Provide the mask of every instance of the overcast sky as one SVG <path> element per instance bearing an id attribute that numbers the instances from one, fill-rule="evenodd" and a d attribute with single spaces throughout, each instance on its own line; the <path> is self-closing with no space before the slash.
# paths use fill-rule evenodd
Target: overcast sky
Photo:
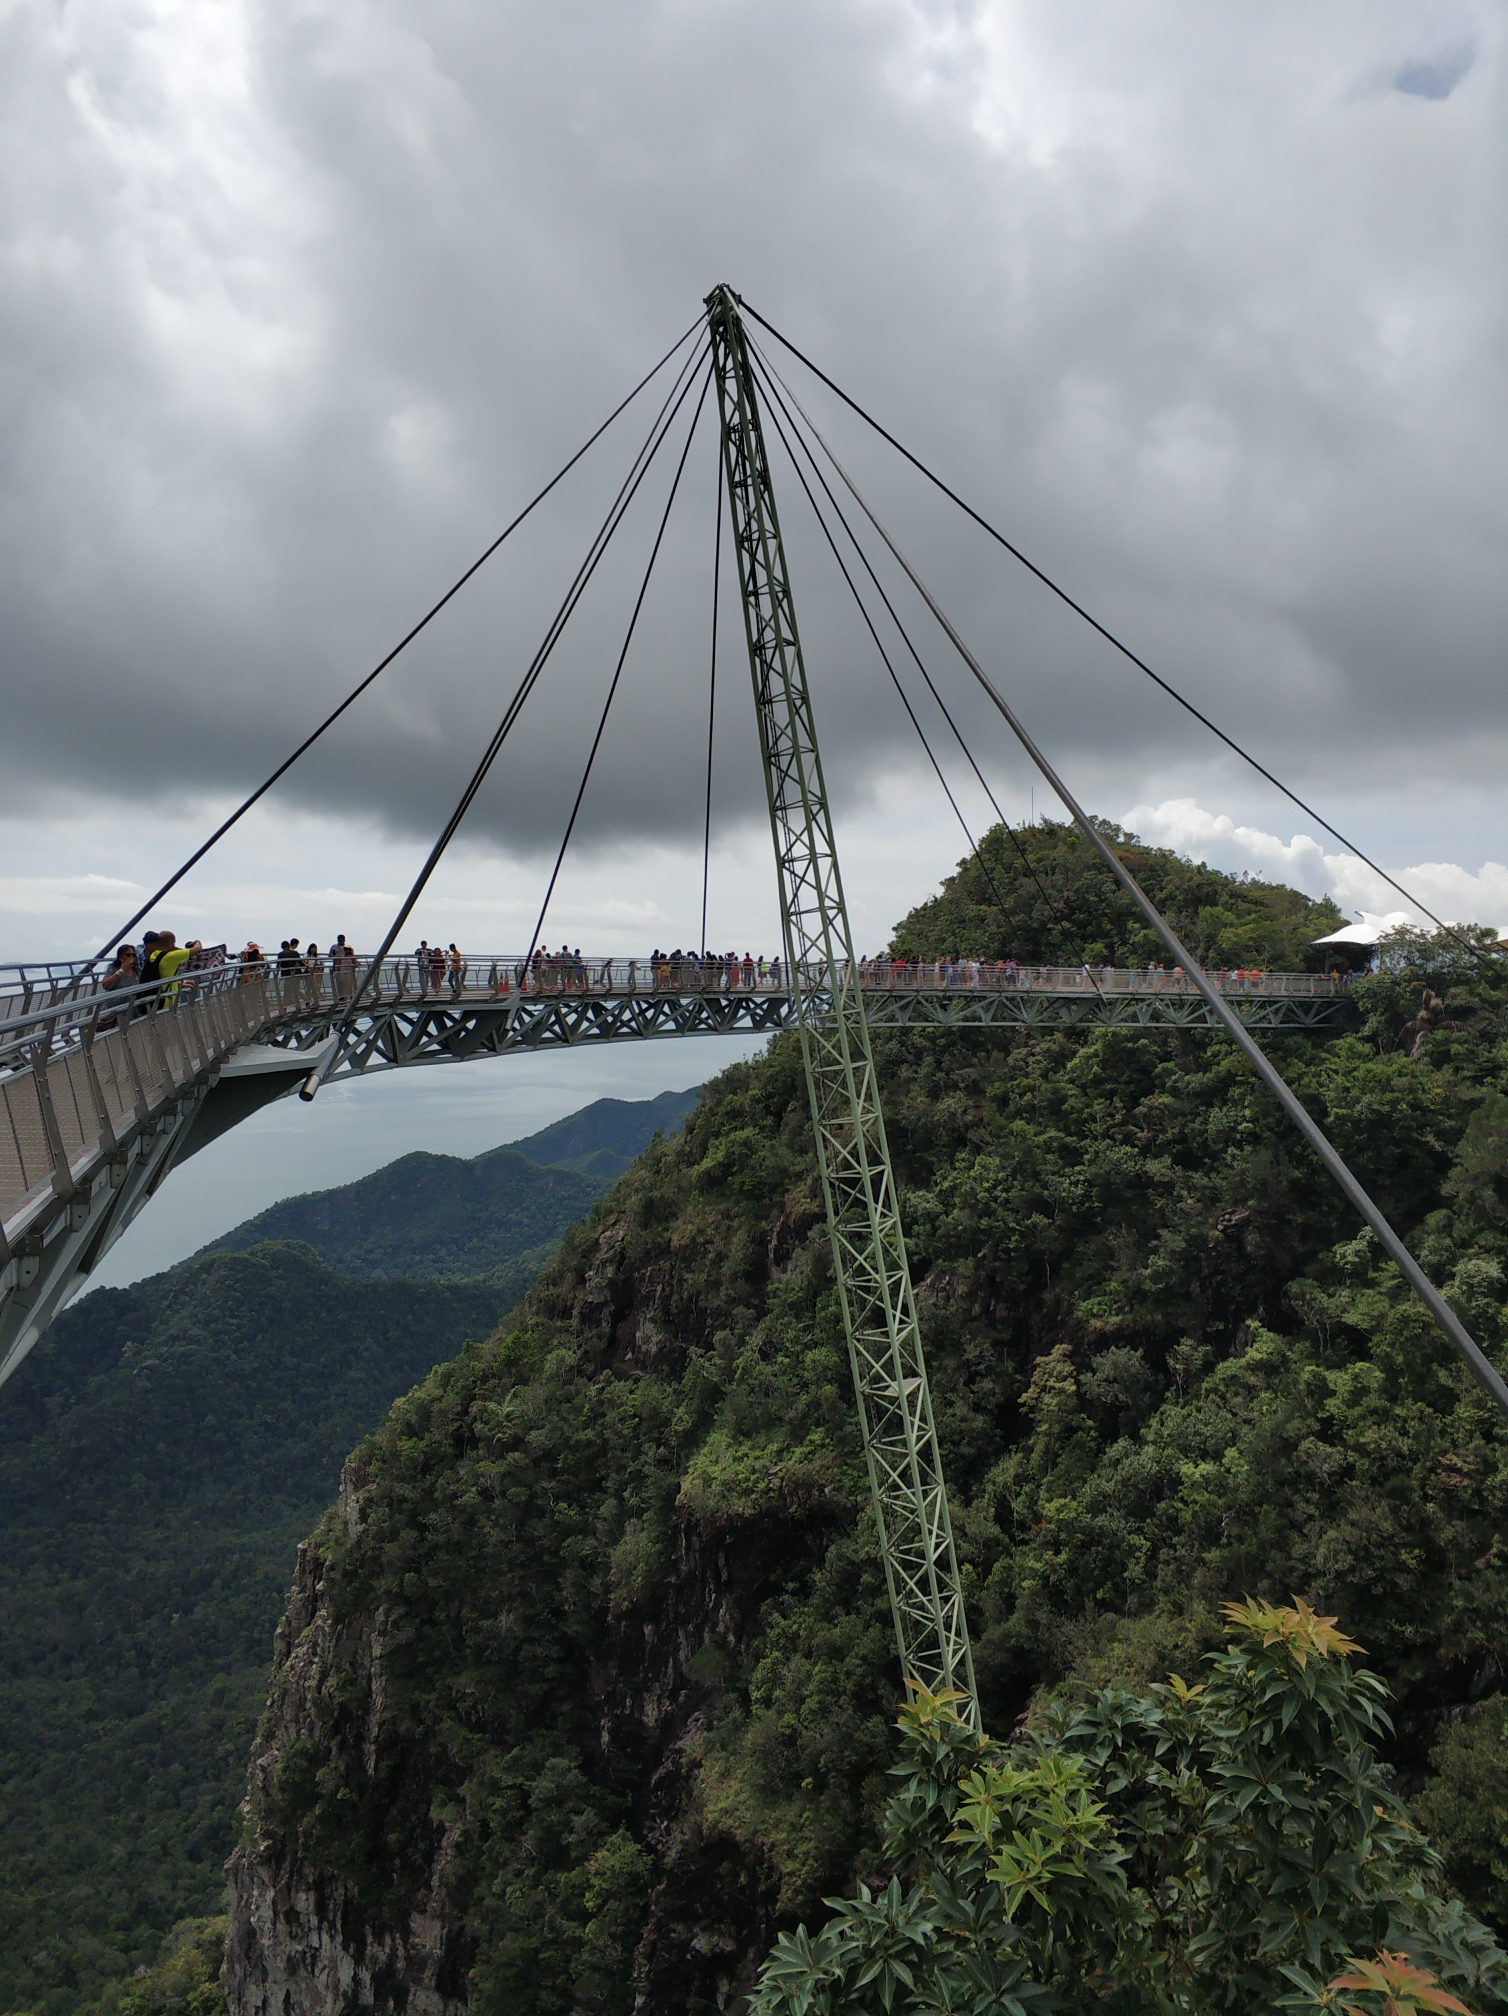
<path id="1" fill-rule="evenodd" d="M 548 7 L 497 0 L 17 0 L 0 11 L 0 846 L 0 955 L 87 952 L 389 647 L 587 435 L 726 278 L 1163 673 L 1427 900 L 1508 929 L 1503 638 L 1503 10 L 1471 0 L 1138 0 L 556 0 Z M 636 406 L 456 603 L 167 908 L 205 937 L 377 935 L 525 666 L 650 418 Z M 795 366 L 790 380 L 992 671 L 1093 809 L 1208 859 L 1331 890 L 1352 914 L 1397 902 L 1326 834 L 1248 774 L 901 466 Z M 715 471 L 712 413 L 705 413 L 547 934 L 621 950 L 698 935 Z M 526 942 L 665 497 L 676 439 L 653 471 L 415 929 L 490 950 Z M 784 464 L 776 463 L 797 598 L 861 939 L 874 945 L 965 849 Z M 775 918 L 738 614 L 725 594 L 710 938 L 774 943 Z M 1054 810 L 921 617 L 915 637 L 1008 810 Z"/>

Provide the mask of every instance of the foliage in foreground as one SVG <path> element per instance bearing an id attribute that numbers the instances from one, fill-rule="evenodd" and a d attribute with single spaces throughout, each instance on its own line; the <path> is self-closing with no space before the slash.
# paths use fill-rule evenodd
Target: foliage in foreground
<path id="1" fill-rule="evenodd" d="M 1508 1959 L 1482 1926 L 1431 1887 L 1440 1865 L 1375 1756 L 1370 1740 L 1389 1729 L 1383 1682 L 1346 1662 L 1360 1648 L 1302 1602 L 1282 1607 L 1228 1604 L 1232 1640 L 1197 1686 L 1175 1677 L 1142 1695 L 1116 1687 L 1050 1712 L 1042 1728 L 1009 1749 L 975 1734 L 944 1698 L 917 1690 L 899 1720 L 906 1750 L 884 1832 L 889 1885 L 830 1902 L 835 1914 L 817 1934 L 781 1935 L 752 2001 L 753 2016 L 986 2016 L 1026 2016 L 1054 2010 L 1160 2016 L 1199 2011 L 1275 2016 L 1280 2011 L 1497 2011 L 1508 2008 Z"/>

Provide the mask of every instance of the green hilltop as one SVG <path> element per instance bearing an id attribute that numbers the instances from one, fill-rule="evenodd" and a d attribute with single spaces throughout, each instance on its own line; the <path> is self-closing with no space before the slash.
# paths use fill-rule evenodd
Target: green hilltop
<path id="1" fill-rule="evenodd" d="M 295 1239 L 310 1245 L 332 1268 L 359 1279 L 496 1279 L 515 1300 L 549 1256 L 564 1229 L 582 1216 L 601 1192 L 661 1130 L 671 1132 L 697 1100 L 695 1088 L 645 1101 L 599 1100 L 525 1139 L 469 1159 L 423 1151 L 411 1152 L 365 1178 L 331 1189 L 284 1199 L 201 1249 L 204 1255 L 244 1251 L 263 1241 Z"/>

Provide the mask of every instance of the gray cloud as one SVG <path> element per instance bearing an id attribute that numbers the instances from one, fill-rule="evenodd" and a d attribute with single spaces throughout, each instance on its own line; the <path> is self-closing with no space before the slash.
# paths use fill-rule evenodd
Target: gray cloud
<path id="1" fill-rule="evenodd" d="M 1467 48 L 1444 53 L 1433 59 L 1407 61 L 1396 71 L 1393 81 L 1394 88 L 1404 94 L 1435 100 L 1446 98 L 1469 69 L 1472 61 L 1472 52 Z"/>
<path id="2" fill-rule="evenodd" d="M 1359 0 L 1327 10 L 957 4 L 925 0 L 577 0 L 567 5 L 84 4 L 17 9 L 0 24 L 0 561 L 3 790 L 12 809 L 65 793 L 213 799 L 253 783 L 396 638 L 689 319 L 710 283 L 727 277 L 1194 697 L 1311 788 L 1344 746 L 1355 776 L 1501 769 L 1500 226 L 1489 172 L 1502 43 L 1490 11 L 1467 0 Z M 285 788 L 297 801 L 423 833 L 438 822 L 530 653 L 627 461 L 637 417 L 616 433 Z M 1196 750 L 1182 720 L 817 394 L 854 470 L 1051 747 L 1099 774 Z M 714 470 L 708 415 L 632 660 L 584 834 L 684 833 L 700 821 Z M 555 829 L 580 769 L 664 491 L 656 478 L 624 532 L 475 816 L 515 845 Z M 852 795 L 907 753 L 909 729 L 882 685 L 788 474 L 777 472 L 830 773 Z M 760 802 L 735 612 L 728 601 L 719 803 L 733 813 Z M 998 753 L 999 739 L 932 636 L 927 647 L 971 731 Z"/>

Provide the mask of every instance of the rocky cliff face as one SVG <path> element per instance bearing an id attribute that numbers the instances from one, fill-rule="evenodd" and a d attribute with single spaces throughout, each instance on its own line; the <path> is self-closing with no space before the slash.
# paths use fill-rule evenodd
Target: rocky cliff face
<path id="1" fill-rule="evenodd" d="M 429 1810 L 436 1786 L 412 1751 L 389 1758 L 384 1720 L 384 1619 L 380 1614 L 353 1631 L 338 1627 L 326 1599 L 319 1549 L 306 1542 L 276 1641 L 272 1697 L 251 1764 L 250 1827 L 227 1867 L 233 1903 L 224 1979 L 233 2016 L 327 2016 L 357 2008 L 404 2010 L 414 2016 L 462 2016 L 479 1945 L 451 1884 L 461 1821 Z M 746 1654 L 752 1638 L 761 1550 L 781 1544 L 778 1531 L 745 1536 L 735 1570 L 726 1546 L 707 1552 L 688 1522 L 676 1537 L 676 1560 L 656 1616 L 643 1615 L 608 1634 L 590 1680 L 602 1716 L 594 1763 L 607 1779 L 640 1779 L 644 1837 L 653 1846 L 655 1878 L 632 1967 L 633 2007 L 644 2012 L 730 2008 L 748 1986 L 778 1923 L 779 1872 L 750 1842 L 707 1822 L 698 1795 L 698 1753 L 715 1687 L 685 1678 L 686 1669 L 709 1644 L 730 1661 Z M 345 1870 L 298 1855 L 276 1819 L 279 1779 L 307 1745 L 328 1757 L 338 1743 L 357 1753 L 369 1779 L 397 1784 L 399 1806 L 390 1817 L 411 1843 L 402 1884 L 377 1901 Z M 347 1475 L 340 1515 L 359 1526 L 359 1495 Z"/>
<path id="2" fill-rule="evenodd" d="M 755 1665 L 770 1603 L 809 1585 L 854 1513 L 834 1438 L 754 1434 L 757 1475 L 730 1477 L 698 1422 L 726 1383 L 741 1340 L 693 1303 L 703 1268 L 729 1259 L 737 1275 L 779 1273 L 789 1302 L 811 1299 L 791 1278 L 822 1264 L 810 1212 L 769 1239 L 675 1257 L 620 1193 L 527 1306 L 528 1325 L 441 1367 L 346 1466 L 339 1505 L 300 1553 L 250 1773 L 246 1833 L 229 1866 L 234 1906 L 224 1982 L 234 2016 L 324 2016 L 361 2007 L 455 2016 L 463 2009 L 679 2012 L 733 2007 L 782 1921 L 847 1872 L 861 1800 L 839 1797 L 823 1837 L 783 1850 L 779 1785 L 751 1806 L 734 1759 L 743 1718 L 730 1702 Z M 884 1666 L 884 1622 L 860 1657 Z M 875 1732 L 883 1732 L 887 1688 L 875 1674 Z M 736 1315 L 746 1345 L 758 1323 L 747 1306 Z"/>
<path id="3" fill-rule="evenodd" d="M 464 2009 L 469 1958 L 455 1928 L 431 1907 L 443 1893 L 446 1833 L 440 1828 L 426 1882 L 399 1907 L 374 1916 L 341 1869 L 300 1865 L 276 1830 L 264 1824 L 248 1834 L 227 1865 L 233 1905 L 224 1976 L 230 2006 L 241 2016 L 281 2016 L 364 2007 L 402 2008 L 437 2016 Z M 333 1739 L 356 1743 L 368 1772 L 377 1765 L 383 1693 L 381 1619 L 353 1638 L 334 1630 L 323 1604 L 322 1561 L 308 1542 L 299 1549 L 298 1567 L 275 1645 L 272 1708 L 263 1722 L 251 1766 L 250 1810 L 264 1816 L 276 1809 L 279 1773 L 302 1746 L 329 1749 Z M 334 1692 L 350 1688 L 365 1690 L 356 1714 L 337 1737 L 324 1706 Z M 348 1486 L 342 1492 L 342 1514 L 353 1520 L 356 1506 Z"/>

